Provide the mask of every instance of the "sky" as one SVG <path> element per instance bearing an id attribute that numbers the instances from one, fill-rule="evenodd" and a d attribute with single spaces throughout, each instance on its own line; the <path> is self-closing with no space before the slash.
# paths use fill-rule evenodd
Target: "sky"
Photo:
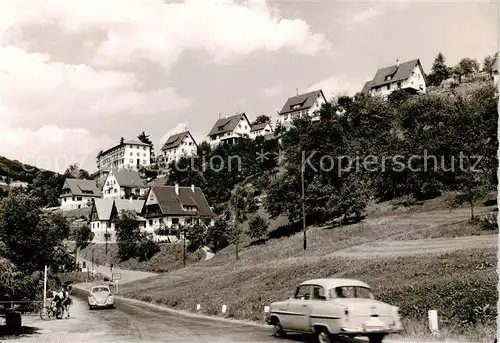
<path id="1" fill-rule="evenodd" d="M 498 4 L 494 1 L 453 2 L 449 1 L 334 1 L 190 0 L 182 1 L 130 0 L 0 0 L 1 52 L 0 155 L 46 169 L 62 172 L 71 164 L 76 163 L 91 172 L 96 171 L 96 153 L 119 143 L 120 138 L 135 139 L 143 130 L 151 136 L 157 155 L 167 136 L 188 128 L 199 143 L 204 139 L 219 116 L 245 112 L 251 120 L 264 113 L 276 121 L 277 113 L 290 96 L 321 88 L 327 98 L 340 93 L 352 95 L 361 89 L 364 82 L 373 78 L 377 69 L 402 61 L 420 58 L 427 73 L 437 53 L 442 51 L 448 65 L 454 65 L 463 57 L 477 58 L 481 62 L 485 56 L 498 51 Z"/>

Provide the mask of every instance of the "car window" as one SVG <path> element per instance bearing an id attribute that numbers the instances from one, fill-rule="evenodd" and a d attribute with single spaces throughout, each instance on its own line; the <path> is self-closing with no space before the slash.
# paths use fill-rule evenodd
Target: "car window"
<path id="1" fill-rule="evenodd" d="M 313 286 L 313 300 L 326 300 L 324 289 L 323 287 L 314 285 L 316 286 Z"/>
<path id="2" fill-rule="evenodd" d="M 338 287 L 329 290 L 329 295 L 331 299 L 338 298 L 360 298 L 375 299 L 371 289 L 365 287 L 355 286 L 341 286 L 343 287 Z"/>
<path id="3" fill-rule="evenodd" d="M 93 287 L 92 292 L 110 292 L 108 291 L 110 290 L 105 287 L 97 287 L 95 288 L 94 289 Z"/>
<path id="4" fill-rule="evenodd" d="M 299 286 L 296 291 L 295 298 L 296 299 L 309 300 L 310 298 L 310 286 L 308 285 L 302 285 L 304 286 Z"/>

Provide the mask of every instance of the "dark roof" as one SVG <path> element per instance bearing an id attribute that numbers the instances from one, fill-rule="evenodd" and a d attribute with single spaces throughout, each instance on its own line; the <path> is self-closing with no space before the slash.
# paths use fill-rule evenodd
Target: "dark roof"
<path id="1" fill-rule="evenodd" d="M 115 205 L 118 212 L 119 214 L 123 210 L 127 210 L 136 212 L 138 214 L 140 213 L 145 202 L 144 200 L 140 200 L 120 199 L 115 199 L 114 204 Z"/>
<path id="2" fill-rule="evenodd" d="M 265 123 L 256 124 L 251 127 L 251 131 L 256 131 L 264 129 L 267 125 L 269 125 L 271 124 L 267 122 Z"/>
<path id="3" fill-rule="evenodd" d="M 143 180 L 141 178 L 139 172 L 135 170 L 121 169 L 113 169 L 112 172 L 117 182 L 120 187 L 146 187 Z"/>
<path id="4" fill-rule="evenodd" d="M 162 213 L 165 215 L 198 215 L 201 217 L 215 217 L 215 215 L 212 211 L 201 188 L 197 187 L 194 188 L 194 193 L 191 187 L 179 187 L 179 194 L 177 195 L 175 191 L 175 186 L 152 186 L 149 192 L 154 192 Z M 186 211 L 181 207 L 184 206 L 197 206 L 197 212 L 190 211 Z"/>
<path id="5" fill-rule="evenodd" d="M 292 97 L 288 98 L 287 102 L 285 104 L 279 114 L 284 114 L 297 111 L 304 110 L 308 109 L 313 106 L 315 101 L 320 94 L 324 97 L 322 90 L 314 91 L 302 94 Z M 291 108 L 296 105 L 301 105 L 297 108 L 293 109 Z"/>
<path id="6" fill-rule="evenodd" d="M 102 193 L 98 187 L 95 180 L 87 180 L 70 178 L 66 178 L 65 182 L 62 189 L 69 188 L 70 192 L 69 194 L 64 194 L 60 197 L 69 196 L 82 196 L 101 197 Z M 93 193 L 86 193 L 83 191 L 91 192 Z"/>
<path id="7" fill-rule="evenodd" d="M 189 135 L 193 140 L 196 146 L 196 143 L 192 137 L 189 131 L 184 132 L 172 135 L 166 140 L 161 150 L 167 150 L 171 149 L 176 148 L 182 143 L 183 139 Z"/>
<path id="8" fill-rule="evenodd" d="M 120 143 L 109 148 L 101 153 L 98 153 L 97 157 L 99 157 L 115 149 L 125 145 L 134 145 L 147 146 L 151 146 L 151 144 L 147 144 L 138 140 L 125 140 L 124 138 L 123 144 L 120 144 Z"/>
<path id="9" fill-rule="evenodd" d="M 236 127 L 240 121 L 243 116 L 248 122 L 248 118 L 247 118 L 245 113 L 241 113 L 226 118 L 222 118 L 217 120 L 217 121 L 211 130 L 208 135 L 209 136 L 220 134 L 233 131 Z"/>
<path id="10" fill-rule="evenodd" d="M 396 64 L 391 66 L 382 68 L 377 71 L 370 85 L 370 89 L 375 87 L 379 87 L 391 83 L 405 80 L 411 77 L 413 70 L 417 65 L 421 67 L 422 75 L 424 75 L 421 64 L 418 58 L 410 61 L 401 63 L 399 64 L 399 68 Z M 386 76 L 391 76 L 391 80 L 386 80 Z"/>
<path id="11" fill-rule="evenodd" d="M 361 92 L 364 93 L 368 93 L 371 88 L 371 81 L 367 81 L 364 85 Z"/>

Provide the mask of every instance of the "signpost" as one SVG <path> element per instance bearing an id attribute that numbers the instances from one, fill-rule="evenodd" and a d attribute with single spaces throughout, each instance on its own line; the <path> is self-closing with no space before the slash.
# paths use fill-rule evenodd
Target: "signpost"
<path id="1" fill-rule="evenodd" d="M 120 279 L 121 281 L 122 277 L 121 273 L 113 273 L 111 276 L 113 281 L 115 282 L 116 286 L 116 293 L 118 293 L 118 284 Z"/>
<path id="2" fill-rule="evenodd" d="M 82 268 L 82 273 L 86 273 L 86 284 L 88 281 L 88 270 L 85 266 L 85 268 Z"/>

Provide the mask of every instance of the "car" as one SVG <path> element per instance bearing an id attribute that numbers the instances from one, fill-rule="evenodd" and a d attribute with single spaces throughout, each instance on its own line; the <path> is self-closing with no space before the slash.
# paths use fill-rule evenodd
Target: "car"
<path id="1" fill-rule="evenodd" d="M 386 335 L 390 334 L 399 333 L 403 331 L 398 307 L 375 299 L 374 293 L 368 284 L 358 280 L 335 278 L 326 278 L 305 281 L 297 286 L 294 296 L 287 300 L 272 303 L 267 314 L 267 323 L 273 326 L 273 334 L 277 337 L 284 337 L 287 331 L 301 332 L 314 334 L 319 343 L 329 343 L 339 336 L 344 336 L 352 338 L 359 336 L 365 336 L 373 343 L 381 343 Z"/>
<path id="2" fill-rule="evenodd" d="M 114 308 L 114 297 L 108 285 L 97 285 L 99 286 L 94 286 L 90 288 L 88 296 L 88 304 L 89 310 L 96 308 Z"/>

